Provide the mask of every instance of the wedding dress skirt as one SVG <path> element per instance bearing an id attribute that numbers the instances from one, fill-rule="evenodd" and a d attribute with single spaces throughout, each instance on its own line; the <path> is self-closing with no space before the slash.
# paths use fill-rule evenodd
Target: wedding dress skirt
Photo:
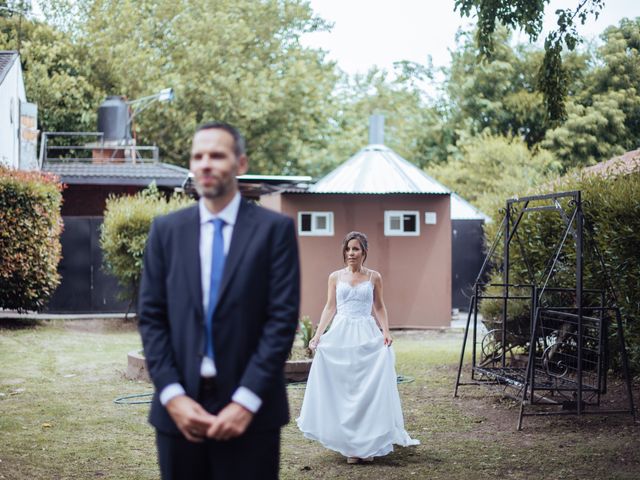
<path id="1" fill-rule="evenodd" d="M 336 289 L 337 312 L 329 330 L 322 336 L 314 357 L 308 379 L 302 407 L 297 425 L 307 438 L 318 441 L 326 447 L 349 457 L 365 458 L 385 455 L 393 451 L 393 444 L 404 446 L 420 444 L 418 440 L 411 439 L 405 430 L 395 370 L 395 355 L 393 349 L 384 345 L 383 336 L 371 314 L 373 299 L 373 285 L 369 280 L 353 287 L 345 282 L 338 282 Z"/>

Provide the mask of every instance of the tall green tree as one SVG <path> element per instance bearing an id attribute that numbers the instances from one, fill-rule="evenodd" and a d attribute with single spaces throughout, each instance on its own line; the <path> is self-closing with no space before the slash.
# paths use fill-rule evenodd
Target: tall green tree
<path id="1" fill-rule="evenodd" d="M 562 53 L 564 47 L 572 52 L 581 40 L 577 30 L 578 24 L 584 24 L 591 15 L 597 18 L 605 4 L 605 0 L 576 0 L 576 7 L 556 10 L 557 28 L 548 34 L 545 40 L 545 53 L 539 69 L 538 86 L 543 95 L 548 119 L 551 123 L 557 124 L 566 118 L 566 99 L 569 89 L 570 77 L 563 64 Z M 477 17 L 477 43 L 481 57 L 491 60 L 495 52 L 494 34 L 499 23 L 510 29 L 521 29 L 526 33 L 531 41 L 536 41 L 542 30 L 545 7 L 551 0 L 455 0 L 455 10 L 459 10 L 461 15 L 469 17 L 474 13 Z"/>
<path id="2" fill-rule="evenodd" d="M 427 172 L 485 212 L 492 212 L 507 198 L 513 195 L 520 195 L 534 187 L 560 171 L 561 166 L 550 153 L 544 150 L 530 150 L 520 137 L 507 137 L 485 133 L 460 142 L 460 158 L 451 159 L 448 163 L 429 168 Z"/>
<path id="3" fill-rule="evenodd" d="M 593 67 L 585 75 L 581 90 L 577 90 L 568 103 L 568 119 L 557 127 L 548 131 L 542 145 L 556 155 L 567 169 L 572 167 L 590 165 L 636 148 L 640 145 L 640 41 L 640 17 L 634 20 L 623 19 L 619 25 L 607 28 L 601 37 L 602 43 L 595 53 L 592 63 Z"/>
<path id="4" fill-rule="evenodd" d="M 444 70 L 445 78 L 442 95 L 434 106 L 439 119 L 421 139 L 422 156 L 427 158 L 425 165 L 432 166 L 445 163 L 450 160 L 460 160 L 463 155 L 460 150 L 460 144 L 480 134 L 488 134 L 508 137 L 517 136 L 523 139 L 529 148 L 533 148 L 543 140 L 548 127 L 542 95 L 536 89 L 537 66 L 543 53 L 540 49 L 526 45 L 513 45 L 510 34 L 506 28 L 501 27 L 494 34 L 494 62 L 488 63 L 479 59 L 474 30 L 458 32 L 456 47 L 452 53 L 450 67 Z M 571 90 L 580 92 L 584 90 L 583 80 L 591 57 L 588 51 L 567 55 L 566 65 L 571 71 Z"/>
<path id="5" fill-rule="evenodd" d="M 563 165 L 563 172 L 575 167 L 587 166 L 623 153 L 627 150 L 620 141 L 627 136 L 624 113 L 620 107 L 623 100 L 619 94 L 609 93 L 610 94 L 596 96 L 591 105 L 586 106 L 575 102 L 570 102 L 568 108 L 568 118 L 563 124 L 556 128 L 548 131 L 542 145 L 547 150 L 554 153 Z"/>
<path id="6" fill-rule="evenodd" d="M 190 137 L 196 125 L 204 120 L 217 119 L 234 123 L 246 134 L 253 173 L 301 173 L 301 166 L 309 151 L 327 145 L 325 131 L 333 101 L 332 92 L 337 79 L 333 64 L 325 60 L 323 52 L 302 47 L 298 39 L 302 33 L 322 28 L 324 23 L 314 16 L 307 3 L 299 0 L 253 2 L 249 0 L 219 0 L 214 2 L 203 0 L 94 0 L 87 3 L 87 22 L 80 26 L 83 41 L 111 76 L 110 93 L 122 94 L 132 99 L 152 94 L 163 88 L 173 87 L 177 98 L 171 105 L 156 105 L 135 119 L 135 130 L 140 143 L 157 143 L 170 161 L 183 165 L 187 163 Z"/>
<path id="7" fill-rule="evenodd" d="M 461 32 L 458 38 L 458 49 L 452 53 L 452 59 L 447 82 L 447 91 L 453 112 L 452 120 L 471 134 L 475 135 L 487 130 L 495 134 L 522 136 L 529 146 L 536 144 L 544 135 L 546 125 L 542 97 L 535 89 L 535 64 L 540 58 L 540 51 L 522 46 L 512 47 L 508 31 L 503 28 L 496 31 L 493 61 L 490 63 L 479 60 L 477 54 L 478 50 L 473 39 L 474 32 Z"/>
<path id="8" fill-rule="evenodd" d="M 162 88 L 173 87 L 177 99 L 171 104 L 154 105 L 135 117 L 133 127 L 139 144 L 159 144 L 163 160 L 186 166 L 189 150 L 189 140 L 196 125 L 211 118 L 235 123 L 246 135 L 252 160 L 252 173 L 303 173 L 313 155 L 332 143 L 329 124 L 334 111 L 339 110 L 333 92 L 339 76 L 334 64 L 326 60 L 324 52 L 303 47 L 298 40 L 303 33 L 326 28 L 326 24 L 314 14 L 304 0 L 233 1 L 229 0 L 40 0 L 46 23 L 14 16 L 0 18 L 0 49 L 16 49 L 19 36 L 22 41 L 22 58 L 28 97 L 39 105 L 39 128 L 44 131 L 95 131 L 97 108 L 107 94 L 125 95 L 130 100 L 156 93 Z"/>
<path id="9" fill-rule="evenodd" d="M 30 20 L 21 21 L 15 17 L 10 18 L 0 18 L 0 49 L 9 50 L 17 49 L 19 28 L 21 45 L 20 52 L 28 101 L 37 103 L 39 111 L 38 122 L 41 131 L 95 131 L 96 115 L 96 107 L 106 93 L 93 81 L 94 75 L 92 60 L 86 47 L 73 43 L 68 35 L 42 22 Z"/>
<path id="10" fill-rule="evenodd" d="M 489 63 L 478 57 L 478 49 L 474 40 L 475 32 L 460 32 L 458 39 L 458 47 L 452 54 L 451 66 L 448 73 L 446 90 L 454 111 L 453 121 L 459 124 L 466 122 L 470 133 L 476 134 L 487 129 L 496 134 L 522 136 L 530 148 L 541 141 L 550 125 L 546 117 L 544 102 L 541 93 L 536 89 L 538 65 L 543 55 L 542 51 L 538 48 L 523 44 L 513 45 L 510 34 L 506 28 L 499 28 L 494 34 L 494 46 L 493 61 Z M 584 78 L 588 71 L 592 53 L 588 50 L 570 53 L 565 56 L 565 68 L 569 73 L 572 81 L 568 83 L 569 91 L 573 94 L 584 91 Z"/>
<path id="11" fill-rule="evenodd" d="M 306 169 L 312 176 L 319 176 L 334 168 L 368 144 L 369 117 L 374 114 L 382 114 L 385 118 L 384 143 L 402 156 L 420 166 L 425 162 L 422 148 L 420 143 L 423 137 L 438 120 L 434 109 L 422 90 L 423 83 L 431 78 L 432 73 L 430 68 L 409 62 L 398 62 L 391 72 L 374 67 L 365 74 L 361 74 L 351 77 L 343 76 L 335 91 L 335 108 L 329 122 L 327 134 L 331 140 L 326 147 L 315 151 L 310 158 Z"/>

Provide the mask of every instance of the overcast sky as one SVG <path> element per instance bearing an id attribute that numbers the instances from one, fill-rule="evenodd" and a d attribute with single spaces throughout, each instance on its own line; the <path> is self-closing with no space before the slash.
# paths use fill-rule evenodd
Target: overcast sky
<path id="1" fill-rule="evenodd" d="M 376 65 L 391 70 L 394 61 L 407 60 L 425 64 L 430 54 L 435 67 L 449 64 L 449 50 L 455 47 L 455 33 L 459 28 L 475 23 L 474 19 L 462 19 L 458 13 L 453 11 L 454 0 L 309 0 L 313 10 L 323 18 L 335 23 L 331 32 L 310 34 L 303 37 L 303 43 L 308 46 L 319 47 L 329 52 L 329 58 L 337 61 L 340 68 L 350 74 L 366 72 L 371 66 Z M 609 25 L 616 24 L 624 17 L 634 18 L 640 16 L 640 0 L 605 0 L 605 6 L 599 18 L 579 27 L 579 32 L 587 38 L 594 39 Z M 553 27 L 555 22 L 554 11 L 559 8 L 574 8 L 579 0 L 552 0 L 546 11 L 545 19 L 546 31 Z M 517 37 L 524 43 L 528 38 L 522 34 Z"/>

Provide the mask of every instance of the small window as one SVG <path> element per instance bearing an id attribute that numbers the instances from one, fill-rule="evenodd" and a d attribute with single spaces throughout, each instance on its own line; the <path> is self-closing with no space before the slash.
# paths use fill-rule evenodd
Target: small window
<path id="1" fill-rule="evenodd" d="M 302 236 L 334 236 L 333 217 L 333 212 L 298 212 L 298 233 Z"/>
<path id="2" fill-rule="evenodd" d="M 419 212 L 415 211 L 385 211 L 385 226 L 384 230 L 385 236 L 419 236 L 420 232 Z"/>

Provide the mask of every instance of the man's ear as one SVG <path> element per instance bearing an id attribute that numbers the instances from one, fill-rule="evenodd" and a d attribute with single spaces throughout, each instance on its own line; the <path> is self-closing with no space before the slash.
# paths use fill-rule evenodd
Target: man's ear
<path id="1" fill-rule="evenodd" d="M 248 171 L 249 165 L 249 161 L 247 156 L 243 154 L 238 159 L 238 173 L 239 175 L 243 175 Z"/>

